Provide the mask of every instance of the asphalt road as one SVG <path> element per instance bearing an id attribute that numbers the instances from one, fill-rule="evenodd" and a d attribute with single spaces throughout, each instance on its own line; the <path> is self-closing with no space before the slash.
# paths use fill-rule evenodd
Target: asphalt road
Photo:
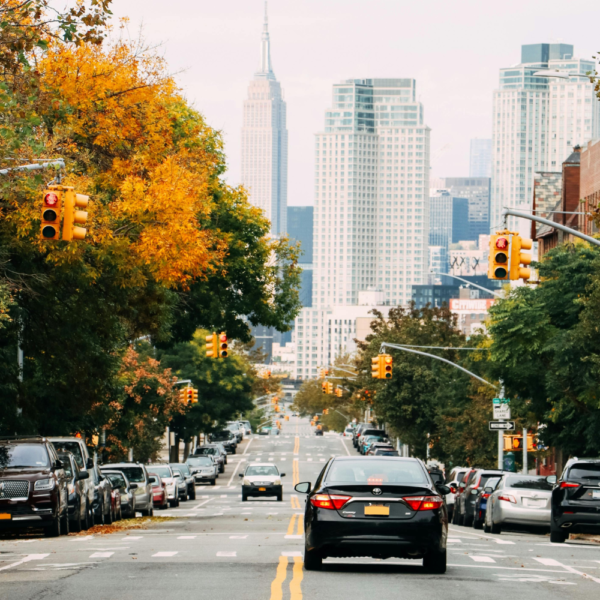
<path id="1" fill-rule="evenodd" d="M 596 597 L 600 592 L 600 545 L 579 541 L 551 545 L 548 535 L 526 532 L 504 532 L 499 536 L 486 535 L 469 528 L 451 526 L 448 572 L 444 575 L 429 575 L 422 571 L 421 560 L 326 559 L 323 572 L 304 572 L 302 560 L 304 496 L 293 491 L 294 482 L 313 481 L 329 456 L 355 454 L 354 450 L 336 434 L 315 437 L 307 421 L 293 418 L 284 425 L 280 436 L 246 438 L 235 456 L 230 456 L 226 472 L 219 477 L 217 486 L 197 486 L 197 499 L 157 514 L 175 518 L 148 528 L 113 535 L 71 536 L 51 540 L 28 535 L 15 539 L 0 538 L 0 599 L 23 600 L 49 598 L 65 600 L 105 600 L 197 598 L 221 600 L 279 600 L 324 599 L 420 597 L 425 594 L 447 599 L 470 597 L 506 599 L 517 595 L 547 599 Z M 251 499 L 242 504 L 238 472 L 250 461 L 271 461 L 286 473 L 283 502 L 272 499 Z"/>

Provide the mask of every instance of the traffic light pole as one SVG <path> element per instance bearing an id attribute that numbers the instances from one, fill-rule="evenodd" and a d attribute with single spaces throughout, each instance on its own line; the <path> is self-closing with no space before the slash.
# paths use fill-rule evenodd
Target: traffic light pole
<path id="1" fill-rule="evenodd" d="M 586 235 L 576 230 L 560 224 L 548 219 L 508 208 L 504 208 L 502 215 L 503 221 L 505 229 L 507 226 L 507 217 L 512 216 L 522 218 L 541 223 L 570 234 L 586 241 L 596 246 L 600 246 L 600 240 Z"/>

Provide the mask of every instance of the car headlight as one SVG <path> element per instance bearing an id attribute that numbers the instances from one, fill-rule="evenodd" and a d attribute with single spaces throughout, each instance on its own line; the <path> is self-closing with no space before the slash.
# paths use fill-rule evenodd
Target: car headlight
<path id="1" fill-rule="evenodd" d="M 248 480 L 248 479 L 244 478 L 242 484 L 245 486 L 249 486 L 253 484 Z"/>
<path id="2" fill-rule="evenodd" d="M 281 480 L 279 479 L 280 480 L 275 480 L 273 483 L 273 485 L 281 485 Z"/>
<path id="3" fill-rule="evenodd" d="M 35 482 L 34 489 L 39 491 L 46 490 L 52 490 L 54 487 L 54 480 L 52 479 L 42 479 Z"/>

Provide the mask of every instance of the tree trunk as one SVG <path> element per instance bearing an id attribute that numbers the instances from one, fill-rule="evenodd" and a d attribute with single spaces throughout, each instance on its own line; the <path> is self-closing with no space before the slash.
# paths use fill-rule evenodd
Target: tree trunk
<path id="1" fill-rule="evenodd" d="M 179 463 L 179 447 L 180 439 L 178 434 L 175 434 L 175 441 L 171 448 L 169 459 L 170 464 L 171 463 Z"/>
<path id="2" fill-rule="evenodd" d="M 191 442 L 187 441 L 184 443 L 183 454 L 183 461 L 184 463 L 187 459 L 190 453 L 190 443 Z"/>

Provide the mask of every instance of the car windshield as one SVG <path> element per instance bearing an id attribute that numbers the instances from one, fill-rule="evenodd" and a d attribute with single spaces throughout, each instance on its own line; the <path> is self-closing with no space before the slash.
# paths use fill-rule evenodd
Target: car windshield
<path id="1" fill-rule="evenodd" d="M 154 487 L 158 487 L 160 486 L 159 481 L 157 476 L 155 476 L 149 475 L 149 481 L 152 485 Z"/>
<path id="2" fill-rule="evenodd" d="M 600 463 L 578 463 L 573 465 L 569 471 L 569 479 L 577 479 L 596 480 L 600 480 Z"/>
<path id="3" fill-rule="evenodd" d="M 211 458 L 207 456 L 208 457 L 204 457 L 200 456 L 202 457 L 189 457 L 186 462 L 190 465 L 195 466 L 212 466 L 213 462 Z"/>
<path id="4" fill-rule="evenodd" d="M 183 464 L 179 464 L 175 465 L 171 465 L 172 469 L 177 468 L 182 474 L 186 475 L 190 475 L 189 467 L 187 465 Z"/>
<path id="5" fill-rule="evenodd" d="M 126 487 L 126 483 L 125 479 L 122 474 L 110 473 L 103 473 L 110 482 L 113 487 L 117 488 Z"/>
<path id="6" fill-rule="evenodd" d="M 466 472 L 462 471 L 464 472 L 459 472 L 456 477 L 457 484 L 458 483 L 460 483 L 463 479 L 466 473 Z"/>
<path id="7" fill-rule="evenodd" d="M 44 445 L 40 444 L 7 444 L 0 446 L 0 469 L 15 468 L 23 467 L 28 468 L 44 467 L 47 468 L 50 466 L 48 453 Z"/>
<path id="8" fill-rule="evenodd" d="M 119 467 L 119 470 L 123 472 L 126 476 L 130 482 L 141 483 L 145 482 L 144 470 L 139 467 Z"/>
<path id="9" fill-rule="evenodd" d="M 182 475 L 180 471 L 178 470 L 173 470 L 173 476 L 176 478 L 182 478 Z"/>
<path id="10" fill-rule="evenodd" d="M 72 453 L 79 468 L 84 468 L 84 462 L 80 444 L 75 441 L 57 441 L 52 443 L 53 444 L 57 452 L 68 452 Z"/>
<path id="11" fill-rule="evenodd" d="M 545 477 L 537 476 L 519 477 L 511 476 L 506 478 L 505 488 L 528 489 L 550 491 L 553 489 L 553 485 L 548 482 Z"/>
<path id="12" fill-rule="evenodd" d="M 233 434 L 229 431 L 222 431 L 216 433 L 212 435 L 212 439 L 222 441 L 226 441 L 232 438 Z"/>
<path id="13" fill-rule="evenodd" d="M 419 463 L 405 460 L 393 461 L 372 459 L 366 460 L 349 460 L 335 461 L 324 479 L 329 483 L 366 483 L 370 485 L 377 485 L 385 483 L 419 483 L 424 484 L 428 482 L 423 470 Z"/>
<path id="14" fill-rule="evenodd" d="M 498 477 L 497 476 L 496 474 L 485 473 L 481 475 L 481 480 L 479 486 L 479 487 L 483 488 L 488 486 L 489 485 L 487 482 Z"/>
<path id="15" fill-rule="evenodd" d="M 206 447 L 202 448 L 198 448 L 196 451 L 196 455 L 213 455 L 218 454 L 218 449 L 215 447 Z"/>
<path id="16" fill-rule="evenodd" d="M 392 450 L 377 450 L 375 455 L 382 456 L 399 456 L 399 452 Z"/>
<path id="17" fill-rule="evenodd" d="M 73 477 L 73 473 L 71 465 L 71 463 L 68 456 L 62 455 L 59 454 L 59 458 L 62 462 L 65 473 L 68 477 Z"/>
<path id="18" fill-rule="evenodd" d="M 497 486 L 501 479 L 500 477 L 490 477 L 485 483 L 484 488 L 491 488 L 495 490 Z"/>
<path id="19" fill-rule="evenodd" d="M 170 466 L 160 465 L 149 465 L 148 468 L 149 472 L 153 473 L 160 476 L 162 478 L 169 478 L 173 476 Z"/>
<path id="20" fill-rule="evenodd" d="M 275 476 L 279 475 L 278 469 L 274 466 L 250 466 L 246 469 L 245 476 Z"/>

